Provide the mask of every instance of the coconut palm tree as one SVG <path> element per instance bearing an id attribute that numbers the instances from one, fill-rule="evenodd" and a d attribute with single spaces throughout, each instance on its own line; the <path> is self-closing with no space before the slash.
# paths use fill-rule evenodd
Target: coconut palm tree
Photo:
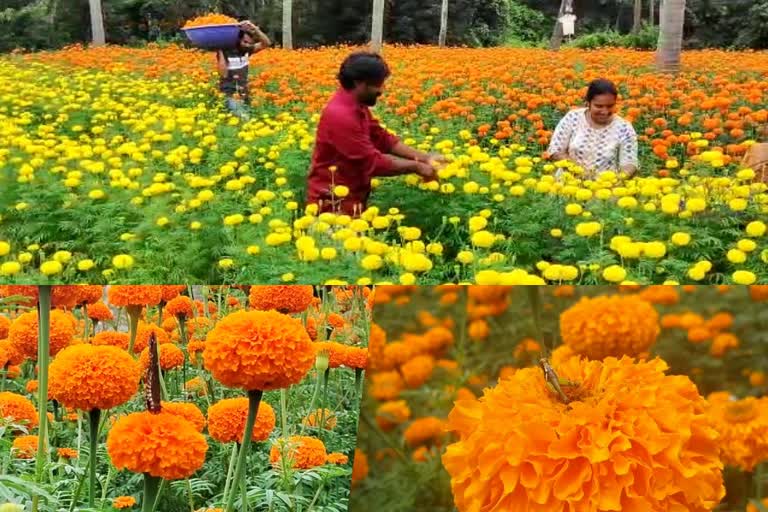
<path id="1" fill-rule="evenodd" d="M 662 72 L 669 73 L 677 73 L 680 68 L 686 5 L 686 0 L 662 0 L 660 15 L 661 14 L 660 32 L 656 57 L 658 69 Z"/>
<path id="2" fill-rule="evenodd" d="M 439 38 L 439 46 L 443 48 L 446 44 L 447 35 L 448 15 L 448 0 L 442 0 L 441 11 L 441 16 Z"/>
<path id="3" fill-rule="evenodd" d="M 634 0 L 633 23 L 632 33 L 636 34 L 640 32 L 642 24 L 642 0 Z"/>
<path id="4" fill-rule="evenodd" d="M 383 28 L 384 14 L 385 0 L 373 0 L 372 26 L 371 45 L 371 49 L 373 52 L 380 53 L 383 45 Z"/>
<path id="5" fill-rule="evenodd" d="M 101 0 L 89 0 L 90 15 L 92 30 L 92 41 L 94 46 L 102 46 L 106 44 L 105 33 Z"/>
<path id="6" fill-rule="evenodd" d="M 288 49 L 293 49 L 292 30 L 292 14 L 293 0 L 283 0 L 282 17 L 283 26 L 282 30 L 283 36 L 283 48 Z"/>
<path id="7" fill-rule="evenodd" d="M 568 12 L 573 12 L 574 8 L 574 0 L 561 0 L 561 3 L 558 15 L 553 32 L 550 44 L 550 49 L 554 51 L 558 51 L 562 43 L 564 37 L 563 26 L 560 20 L 561 17 Z"/>

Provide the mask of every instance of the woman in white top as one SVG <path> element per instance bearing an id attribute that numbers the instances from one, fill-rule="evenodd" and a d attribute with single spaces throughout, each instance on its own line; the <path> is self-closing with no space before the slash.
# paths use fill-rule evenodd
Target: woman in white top
<path id="1" fill-rule="evenodd" d="M 589 84 L 586 99 L 587 107 L 570 111 L 558 124 L 553 135 L 548 151 L 553 161 L 570 160 L 584 169 L 586 178 L 591 179 L 606 171 L 617 171 L 630 178 L 638 169 L 638 148 L 637 135 L 631 123 L 614 114 L 618 93 L 616 86 L 608 80 L 598 79 Z"/>

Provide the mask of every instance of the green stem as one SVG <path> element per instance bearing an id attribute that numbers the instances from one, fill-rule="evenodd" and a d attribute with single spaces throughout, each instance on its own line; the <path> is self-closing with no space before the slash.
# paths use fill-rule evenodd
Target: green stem
<path id="1" fill-rule="evenodd" d="M 315 387 L 311 401 L 310 400 L 309 412 L 310 416 L 315 410 L 315 407 L 322 383 L 324 372 L 318 372 L 318 377 L 315 384 Z M 287 407 L 283 411 L 283 428 L 282 437 L 288 437 L 287 431 L 285 426 L 286 422 L 285 417 L 287 415 L 286 411 Z M 305 428 L 307 422 L 303 422 L 301 429 L 301 435 L 304 435 Z M 281 395 L 281 408 L 282 406 L 282 397 Z M 281 393 L 286 391 L 284 388 Z M 315 418 L 316 420 L 319 418 Z"/>
<path id="2" fill-rule="evenodd" d="M 244 435 L 236 468 L 233 482 L 233 490 L 243 476 L 245 469 L 248 452 L 250 447 L 253 430 L 259 406 L 263 393 L 261 390 L 248 390 L 249 408 Z M 234 504 L 236 493 L 231 491 L 225 512 L 235 512 Z"/>
<path id="3" fill-rule="evenodd" d="M 126 308 L 129 317 L 130 331 L 129 354 L 134 355 L 133 351 L 137 334 L 138 327 L 141 311 L 141 306 L 130 306 Z"/>
<path id="4" fill-rule="evenodd" d="M 159 487 L 158 492 L 153 505 L 152 508 L 151 512 L 155 512 L 157 509 L 160 502 L 160 498 L 161 496 L 167 481 L 163 479 L 161 479 Z"/>
<path id="5" fill-rule="evenodd" d="M 232 451 L 224 489 L 223 497 L 226 503 L 231 485 L 231 479 L 235 468 L 235 464 L 237 459 L 238 449 L 238 443 L 233 443 Z"/>
<path id="6" fill-rule="evenodd" d="M 102 507 L 103 507 L 105 500 L 106 502 L 106 497 L 110 481 L 112 474 L 112 468 L 111 464 L 109 465 L 108 466 L 108 471 L 104 487 L 102 489 L 101 501 Z"/>
<path id="7" fill-rule="evenodd" d="M 195 512 L 194 499 L 193 493 L 190 480 L 188 477 L 186 480 L 188 493 L 189 503 L 190 508 L 191 512 Z"/>
<path id="8" fill-rule="evenodd" d="M 99 430 L 99 424 L 101 412 L 99 409 L 94 409 L 89 412 L 89 429 L 90 439 L 89 462 L 89 505 L 92 509 L 95 505 L 96 479 L 96 466 L 98 442 Z"/>
<path id="9" fill-rule="evenodd" d="M 84 343 L 88 343 L 89 335 L 89 320 L 87 312 L 87 303 L 83 304 L 83 311 L 84 331 L 84 335 L 83 339 Z"/>
<path id="10" fill-rule="evenodd" d="M 154 508 L 159 492 L 161 480 L 160 478 L 149 475 L 148 473 L 144 473 L 144 495 L 142 503 L 142 512 L 152 512 Z"/>
<path id="11" fill-rule="evenodd" d="M 287 389 L 283 388 L 281 391 L 281 437 L 286 438 L 288 437 L 288 433 L 287 426 L 288 423 L 287 418 L 288 413 L 287 404 Z M 311 404 L 314 404 L 315 399 L 319 389 L 316 385 L 315 395 L 312 400 Z M 303 432 L 303 426 L 302 428 L 302 434 Z"/>
<path id="12" fill-rule="evenodd" d="M 313 498 L 313 499 L 308 506 L 307 511 L 308 512 L 310 512 L 320 495 L 320 494 L 324 487 L 326 482 L 323 480 L 320 485 Z"/>
<path id="13" fill-rule="evenodd" d="M 364 380 L 363 375 L 364 377 L 363 369 L 359 368 L 355 370 L 355 387 L 356 387 L 359 399 L 363 400 L 362 399 L 364 386 Z"/>
<path id="14" fill-rule="evenodd" d="M 49 350 L 50 334 L 51 285 L 39 286 L 38 315 L 38 394 L 39 418 L 39 429 L 35 471 L 37 483 L 41 483 L 47 450 L 47 428 L 48 424 L 47 415 L 48 381 Z M 37 512 L 39 505 L 39 496 L 34 496 L 32 506 L 32 511 Z"/>
<path id="15" fill-rule="evenodd" d="M 242 495 L 241 504 L 241 512 L 248 512 L 248 498 L 247 493 L 246 474 L 247 473 L 243 472 L 241 483 L 241 497 Z"/>

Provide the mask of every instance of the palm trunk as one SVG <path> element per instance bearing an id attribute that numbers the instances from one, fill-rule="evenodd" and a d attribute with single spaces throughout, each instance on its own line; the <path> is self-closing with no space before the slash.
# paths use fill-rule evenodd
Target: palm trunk
<path id="1" fill-rule="evenodd" d="M 637 34 L 641 31 L 642 17 L 642 0 L 634 0 L 633 24 L 632 33 Z"/>
<path id="2" fill-rule="evenodd" d="M 650 16 L 649 26 L 654 27 L 656 23 L 656 17 L 655 8 L 656 0 L 650 0 L 649 3 Z"/>
<path id="3" fill-rule="evenodd" d="M 94 46 L 102 46 L 106 44 L 105 36 L 105 32 L 102 8 L 101 0 L 89 0 L 90 15 L 92 30 L 92 40 Z"/>
<path id="4" fill-rule="evenodd" d="M 384 0 L 373 0 L 371 43 L 371 50 L 376 53 L 380 53 L 383 45 L 383 31 L 384 5 Z"/>
<path id="5" fill-rule="evenodd" d="M 448 0 L 442 0 L 441 11 L 441 16 L 439 38 L 439 46 L 444 48 L 446 44 L 448 24 Z"/>
<path id="6" fill-rule="evenodd" d="M 680 69 L 686 4 L 685 0 L 664 0 L 662 5 L 661 18 L 660 33 L 656 57 L 658 70 L 665 73 L 677 73 Z"/>
<path id="7" fill-rule="evenodd" d="M 550 49 L 553 51 L 558 51 L 562 43 L 564 36 L 562 23 L 560 22 L 560 18 L 567 12 L 572 12 L 573 8 L 573 0 L 561 0 L 561 4 L 551 40 L 550 45 Z"/>
<path id="8" fill-rule="evenodd" d="M 283 30 L 283 49 L 293 49 L 292 26 L 292 0 L 283 0 Z"/>

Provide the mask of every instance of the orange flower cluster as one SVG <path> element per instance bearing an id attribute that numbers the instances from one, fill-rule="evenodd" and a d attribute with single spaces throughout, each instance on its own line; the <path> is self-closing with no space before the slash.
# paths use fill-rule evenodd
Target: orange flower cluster
<path id="1" fill-rule="evenodd" d="M 19 316 L 12 324 L 9 331 L 9 339 L 16 349 L 30 359 L 37 360 L 38 346 L 38 311 L 30 311 Z M 52 357 L 71 343 L 74 337 L 77 323 L 75 319 L 71 314 L 58 310 L 51 310 L 50 315 L 50 327 L 49 350 Z"/>
<path id="2" fill-rule="evenodd" d="M 140 285 L 115 285 L 108 288 L 108 302 L 114 306 L 121 307 L 154 306 L 158 305 L 162 299 L 162 286 Z"/>
<path id="3" fill-rule="evenodd" d="M 448 427 L 459 439 L 448 447 L 441 460 L 451 477 L 451 485 L 456 505 L 459 511 L 482 510 L 496 507 L 500 510 L 592 510 L 596 505 L 603 510 L 681 510 L 700 512 L 712 510 L 725 495 L 718 449 L 718 436 L 706 414 L 707 404 L 687 376 L 665 376 L 667 366 L 663 361 L 635 362 L 626 356 L 620 360 L 610 357 L 601 361 L 573 358 L 554 368 L 559 377 L 574 384 L 563 388 L 570 403 L 565 403 L 547 387 L 543 373 L 537 368 L 522 369 L 486 392 L 482 398 L 457 402 L 448 419 Z"/>
<path id="4" fill-rule="evenodd" d="M 167 343 L 158 345 L 159 361 L 161 369 L 165 371 L 180 368 L 184 363 L 184 353 L 179 347 L 171 343 Z M 139 362 L 142 369 L 147 369 L 149 366 L 149 346 L 140 353 Z"/>
<path id="5" fill-rule="evenodd" d="M 149 412 L 138 412 L 119 418 L 110 430 L 107 439 L 107 450 L 113 464 L 118 470 L 127 469 L 135 473 L 147 473 L 152 476 L 170 480 L 189 478 L 203 465 L 208 448 L 205 438 L 192 423 L 174 414 L 163 412 L 156 414 Z"/>
<path id="6" fill-rule="evenodd" d="M 110 331 L 101 331 L 94 336 L 91 341 L 93 345 L 100 346 L 112 346 L 120 348 L 127 351 L 129 346 L 129 334 L 120 332 Z"/>
<path id="7" fill-rule="evenodd" d="M 344 454 L 340 453 L 332 453 L 327 456 L 326 462 L 330 464 L 343 465 L 347 464 L 349 460 L 348 456 Z"/>
<path id="8" fill-rule="evenodd" d="M 88 304 L 93 304 L 101 300 L 103 293 L 103 288 L 98 285 L 68 285 L 64 286 L 53 286 L 51 292 L 51 298 L 52 306 L 58 308 L 73 309 L 79 305 Z"/>
<path id="9" fill-rule="evenodd" d="M 182 320 L 193 317 L 194 313 L 194 303 L 188 296 L 178 296 L 168 301 L 164 311 L 173 317 L 178 317 Z"/>
<path id="10" fill-rule="evenodd" d="M 111 310 L 102 302 L 97 302 L 93 304 L 88 306 L 88 317 L 93 321 L 107 321 L 112 320 L 114 316 Z"/>
<path id="11" fill-rule="evenodd" d="M 20 304 L 29 307 L 33 307 L 37 304 L 39 295 L 38 288 L 37 286 L 7 285 L 5 286 L 0 286 L 0 297 L 9 297 L 16 296 L 25 297 L 29 300 L 19 302 Z"/>
<path id="12" fill-rule="evenodd" d="M 15 438 L 12 443 L 11 452 L 16 458 L 28 460 L 28 459 L 32 459 L 36 456 L 38 445 L 38 435 L 24 435 Z"/>
<path id="13" fill-rule="evenodd" d="M 208 409 L 208 431 L 212 438 L 223 443 L 237 442 L 242 443 L 244 435 L 249 406 L 248 398 L 241 397 L 220 400 Z M 258 442 L 267 440 L 275 428 L 276 420 L 276 415 L 270 404 L 262 400 L 259 405 L 251 440 Z"/>
<path id="14" fill-rule="evenodd" d="M 715 428 L 720 433 L 721 458 L 726 464 L 738 467 L 747 472 L 752 471 L 756 465 L 768 460 L 768 397 L 758 398 L 750 397 L 740 400 L 733 399 L 726 391 L 710 394 L 708 401 L 710 405 L 708 413 Z"/>
<path id="15" fill-rule="evenodd" d="M 78 458 L 78 452 L 76 449 L 68 448 L 57 448 L 57 455 L 62 458 L 69 459 L 73 459 Z"/>
<path id="16" fill-rule="evenodd" d="M 192 423 L 199 432 L 203 432 L 206 425 L 206 421 L 205 417 L 200 410 L 194 403 L 188 402 L 171 402 L 161 401 L 161 407 L 162 411 L 181 417 Z"/>
<path id="17" fill-rule="evenodd" d="M 677 304 L 680 299 L 679 294 L 676 287 L 663 285 L 655 285 L 651 286 L 648 286 L 637 295 L 642 299 L 654 304 L 665 305 L 669 306 Z"/>
<path id="18" fill-rule="evenodd" d="M 323 422 L 323 428 L 326 430 L 332 430 L 337 426 L 338 420 L 334 412 L 328 409 L 318 409 L 310 413 L 303 419 L 302 423 L 307 426 L 314 427 L 319 426 L 321 421 Z"/>
<path id="19" fill-rule="evenodd" d="M 9 392 L 0 392 L 0 418 L 9 419 L 13 422 L 24 425 L 29 429 L 36 427 L 38 424 L 38 418 L 36 409 L 32 402 L 24 396 Z"/>
<path id="20" fill-rule="evenodd" d="M 413 448 L 434 442 L 439 444 L 445 436 L 446 428 L 446 423 L 439 418 L 431 416 L 415 419 L 406 429 L 403 434 L 405 440 L 408 445 Z"/>
<path id="21" fill-rule="evenodd" d="M 61 351 L 49 366 L 49 394 L 67 407 L 87 411 L 94 409 L 105 410 L 116 407 L 128 401 L 136 393 L 141 375 L 139 367 L 133 358 L 125 351 L 117 347 L 82 344 L 69 347 Z"/>
<path id="22" fill-rule="evenodd" d="M 366 478 L 369 472 L 368 458 L 364 452 L 357 448 L 355 448 L 351 479 L 353 486 Z"/>
<path id="23" fill-rule="evenodd" d="M 325 446 L 321 440 L 306 436 L 291 436 L 286 445 L 282 446 L 273 445 L 270 452 L 270 463 L 277 464 L 282 460 L 281 448 L 287 450 L 288 459 L 292 462 L 293 469 L 310 469 L 315 467 L 324 465 L 328 457 Z M 277 443 L 282 443 L 286 441 L 282 439 Z"/>
<path id="24" fill-rule="evenodd" d="M 179 296 L 187 287 L 184 285 L 160 285 L 161 291 L 161 301 L 167 303 Z"/>
<path id="25" fill-rule="evenodd" d="M 114 499 L 112 503 L 113 508 L 118 509 L 123 509 L 130 508 L 136 505 L 136 499 L 130 496 L 121 496 Z"/>
<path id="26" fill-rule="evenodd" d="M 391 401 L 386 402 L 378 406 L 376 413 L 376 419 L 377 423 L 382 430 L 388 431 L 401 424 L 409 420 L 411 416 L 411 411 L 406 401 L 402 400 Z"/>
<path id="27" fill-rule="evenodd" d="M 756 302 L 768 301 L 768 285 L 753 285 L 749 287 L 750 295 L 751 299 Z"/>
<path id="28" fill-rule="evenodd" d="M 228 387 L 242 388 L 246 390 L 267 390 L 283 388 L 300 382 L 315 362 L 315 352 L 306 330 L 300 321 L 275 311 L 239 311 L 231 314 L 222 319 L 208 334 L 203 355 L 205 367 L 212 373 L 214 377 Z"/>
<path id="29" fill-rule="evenodd" d="M 312 303 L 314 298 L 314 291 L 312 286 L 296 285 L 255 285 L 250 287 L 249 298 L 250 306 L 255 309 L 265 311 L 274 310 L 286 314 L 300 313 L 307 310 Z"/>
<path id="30" fill-rule="evenodd" d="M 313 345 L 316 354 L 323 352 L 327 352 L 329 356 L 329 368 L 345 367 L 353 369 L 365 369 L 368 364 L 369 358 L 368 348 L 362 347 L 356 347 L 334 342 L 315 342 Z"/>
<path id="31" fill-rule="evenodd" d="M 182 28 L 191 28 L 200 26 L 215 25 L 229 25 L 238 23 L 236 19 L 226 15 L 213 13 L 210 13 L 187 21 Z"/>
<path id="32" fill-rule="evenodd" d="M 733 326 L 733 315 L 728 312 L 720 312 L 707 319 L 696 313 L 687 312 L 680 314 L 668 314 L 662 317 L 661 325 L 667 329 L 679 329 L 686 330 L 688 341 L 695 344 L 711 341 L 710 354 L 715 357 L 722 357 L 729 349 L 736 348 L 740 345 L 739 339 L 733 334 L 726 331 Z"/>
<path id="33" fill-rule="evenodd" d="M 613 296 L 600 296 L 592 298 L 585 297 L 560 315 L 560 328 L 562 339 L 575 353 L 598 360 L 611 356 L 618 357 L 625 355 L 636 357 L 648 351 L 656 341 L 660 331 L 658 313 L 650 303 L 632 295 L 617 295 Z"/>

